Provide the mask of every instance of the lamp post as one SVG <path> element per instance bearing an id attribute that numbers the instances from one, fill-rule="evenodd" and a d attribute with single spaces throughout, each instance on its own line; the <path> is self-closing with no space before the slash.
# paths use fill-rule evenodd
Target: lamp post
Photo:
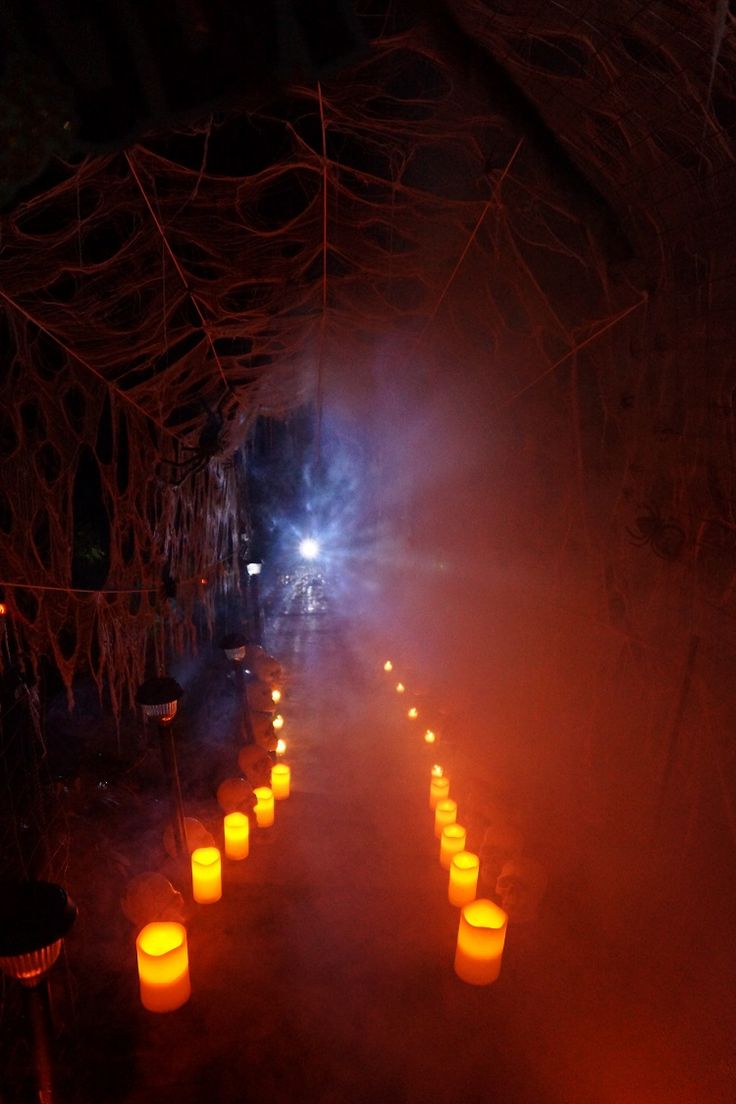
<path id="1" fill-rule="evenodd" d="M 170 796 L 174 834 L 177 855 L 182 858 L 188 853 L 183 806 L 175 746 L 171 724 L 177 712 L 178 703 L 184 693 L 181 687 L 173 678 L 165 676 L 149 678 L 139 688 L 136 700 L 141 707 L 144 719 L 155 718 L 158 723 L 158 729 L 163 765 Z"/>
<path id="2" fill-rule="evenodd" d="M 34 1057 L 39 1104 L 53 1104 L 54 1097 L 50 1037 L 51 1014 L 48 981 L 48 974 L 61 953 L 63 937 L 73 924 L 78 910 L 61 886 L 42 881 L 31 881 L 4 886 L 0 892 L 0 970 L 21 983 L 26 989 L 33 1029 Z"/>
<path id="3" fill-rule="evenodd" d="M 262 569 L 262 562 L 255 560 L 247 563 L 246 568 L 248 576 L 248 588 L 249 610 L 254 639 L 258 642 L 262 642 L 262 617 L 260 601 L 260 577 Z"/>
<path id="4" fill-rule="evenodd" d="M 234 632 L 226 635 L 221 641 L 220 645 L 226 656 L 233 665 L 236 682 L 240 688 L 242 700 L 243 718 L 248 743 L 254 743 L 254 735 L 251 715 L 247 695 L 246 673 L 245 662 L 247 652 L 248 638 L 242 633 Z"/>

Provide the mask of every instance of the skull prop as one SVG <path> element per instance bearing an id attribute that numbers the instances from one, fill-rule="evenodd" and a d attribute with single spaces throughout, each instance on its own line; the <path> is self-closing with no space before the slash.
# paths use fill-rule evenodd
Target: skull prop
<path id="1" fill-rule="evenodd" d="M 496 884 L 496 895 L 499 899 L 501 906 L 507 914 L 511 923 L 526 923 L 536 920 L 538 909 L 547 888 L 547 876 L 542 866 L 536 860 L 520 858 L 504 863 Z"/>
<path id="2" fill-rule="evenodd" d="M 247 699 L 249 708 L 254 712 L 275 713 L 276 706 L 272 699 L 270 686 L 267 683 L 259 681 L 253 681 L 248 684 L 247 689 Z"/>
<path id="3" fill-rule="evenodd" d="M 271 767 L 272 765 L 270 757 L 264 749 L 256 744 L 243 747 L 238 755 L 238 764 L 243 776 L 249 785 L 254 789 L 259 786 L 270 786 Z"/>
<path id="4" fill-rule="evenodd" d="M 518 858 L 521 854 L 524 842 L 523 837 L 517 829 L 507 823 L 498 822 L 486 828 L 479 851 L 480 865 L 480 881 L 483 892 L 489 894 L 493 892 L 502 868 L 507 861 Z"/>
<path id="5" fill-rule="evenodd" d="M 271 751 L 275 750 L 277 743 L 277 738 L 274 731 L 272 722 L 274 717 L 269 713 L 254 713 L 251 714 L 251 724 L 253 733 L 254 743 L 266 751 Z"/>
<path id="6" fill-rule="evenodd" d="M 184 817 L 184 824 L 187 850 L 190 854 L 196 848 L 214 845 L 214 838 L 197 818 Z M 163 839 L 165 849 L 168 855 L 173 858 L 177 858 L 177 851 L 173 828 L 170 823 L 165 829 Z"/>
<path id="7" fill-rule="evenodd" d="M 164 876 L 155 872 L 145 872 L 131 879 L 128 883 L 125 896 L 121 901 L 122 910 L 127 919 L 139 929 L 151 921 L 171 921 L 182 922 L 184 918 L 184 904 L 182 896 Z"/>
<path id="8" fill-rule="evenodd" d="M 263 655 L 256 658 L 251 668 L 257 679 L 265 683 L 270 687 L 280 680 L 282 673 L 282 669 L 281 665 L 273 656 L 267 655 Z"/>
<path id="9" fill-rule="evenodd" d="M 217 790 L 217 802 L 224 813 L 238 811 L 246 813 L 256 805 L 256 798 L 251 786 L 244 778 L 228 778 L 220 784 Z"/>

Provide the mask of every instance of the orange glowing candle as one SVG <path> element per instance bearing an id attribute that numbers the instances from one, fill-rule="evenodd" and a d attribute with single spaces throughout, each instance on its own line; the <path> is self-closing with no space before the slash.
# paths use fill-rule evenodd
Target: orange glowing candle
<path id="1" fill-rule="evenodd" d="M 280 737 L 277 742 L 276 749 L 276 753 L 279 757 L 284 754 L 287 746 L 285 740 Z"/>
<path id="2" fill-rule="evenodd" d="M 416 719 L 418 716 L 418 710 L 416 706 L 411 706 L 407 712 L 407 716 L 411 719 Z"/>
<path id="3" fill-rule="evenodd" d="M 462 826 L 456 823 L 452 823 L 445 826 L 442 830 L 440 841 L 440 864 L 444 869 L 449 870 L 453 856 L 464 850 L 466 841 L 466 829 Z"/>
<path id="4" fill-rule="evenodd" d="M 461 907 L 473 901 L 476 896 L 479 871 L 479 855 L 466 851 L 460 851 L 452 857 L 450 865 L 450 872 L 448 888 L 448 897 L 449 903 L 457 907 Z"/>
<path id="5" fill-rule="evenodd" d="M 390 659 L 386 660 L 383 666 L 384 671 L 389 672 L 393 671 L 393 664 Z"/>
<path id="6" fill-rule="evenodd" d="M 403 683 L 402 682 L 398 682 L 395 688 L 397 692 L 401 694 L 405 692 L 405 687 Z"/>
<path id="7" fill-rule="evenodd" d="M 271 692 L 271 698 L 274 703 L 277 704 L 281 701 L 282 693 L 280 689 L 274 688 Z"/>
<path id="8" fill-rule="evenodd" d="M 273 766 L 271 770 L 271 787 L 273 794 L 274 800 L 281 800 L 289 797 L 290 791 L 290 767 L 284 763 L 278 763 Z"/>
<path id="9" fill-rule="evenodd" d="M 436 735 L 433 730 L 427 729 L 424 735 L 424 741 L 428 744 L 432 744 L 436 742 Z"/>
<path id="10" fill-rule="evenodd" d="M 429 803 L 430 809 L 434 811 L 439 801 L 449 797 L 450 778 L 443 776 L 437 776 L 433 774 L 431 781 L 430 790 Z"/>
<path id="11" fill-rule="evenodd" d="M 203 847 L 194 849 L 191 856 L 193 895 L 195 902 L 204 904 L 217 902 L 222 896 L 221 861 L 220 851 L 215 847 Z"/>
<path id="12" fill-rule="evenodd" d="M 254 811 L 258 828 L 266 828 L 272 826 L 274 822 L 274 798 L 273 791 L 268 787 L 256 787 L 253 791 L 257 799 L 257 801 Z"/>
<path id="13" fill-rule="evenodd" d="M 174 922 L 152 922 L 143 927 L 136 938 L 136 948 L 141 1002 L 146 1009 L 153 1012 L 165 1012 L 177 1010 L 189 999 L 191 993 L 188 962 L 187 937 L 184 926 Z"/>
<path id="14" fill-rule="evenodd" d="M 284 717 L 280 714 L 276 714 L 273 719 L 272 726 L 275 731 L 280 731 L 284 726 Z"/>
<path id="15" fill-rule="evenodd" d="M 435 807 L 435 836 L 439 839 L 441 838 L 442 830 L 445 826 L 456 821 L 457 811 L 457 804 L 454 800 L 447 798 L 443 798 L 438 801 Z"/>
<path id="16" fill-rule="evenodd" d="M 229 859 L 240 860 L 247 858 L 249 853 L 249 821 L 247 815 L 238 811 L 225 814 L 224 821 L 225 854 Z"/>
<path id="17" fill-rule="evenodd" d="M 477 985 L 490 984 L 499 977 L 507 924 L 507 915 L 498 905 L 487 899 L 478 899 L 462 907 L 460 919 L 454 966 L 456 974 L 467 983 Z"/>

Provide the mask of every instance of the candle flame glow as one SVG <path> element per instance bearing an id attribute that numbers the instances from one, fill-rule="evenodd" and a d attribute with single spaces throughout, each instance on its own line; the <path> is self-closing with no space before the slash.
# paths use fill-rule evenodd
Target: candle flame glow
<path id="1" fill-rule="evenodd" d="M 283 716 L 280 714 L 276 714 L 274 718 L 272 723 L 274 730 L 279 731 L 283 728 L 285 722 Z"/>
<path id="2" fill-rule="evenodd" d="M 424 738 L 425 742 L 429 744 L 433 744 L 436 740 L 436 734 L 430 729 L 425 730 Z"/>
<path id="3" fill-rule="evenodd" d="M 278 755 L 283 755 L 286 750 L 286 744 L 285 739 L 279 738 L 275 750 Z"/>
<path id="4" fill-rule="evenodd" d="M 275 687 L 271 692 L 271 698 L 273 702 L 277 704 L 281 701 L 282 694 L 280 690 Z"/>
<path id="5" fill-rule="evenodd" d="M 443 777 L 443 769 L 441 765 L 435 764 L 432 768 L 432 777 Z"/>
<path id="6" fill-rule="evenodd" d="M 405 685 L 401 682 L 397 682 L 395 690 L 399 693 L 404 693 L 405 689 Z"/>
<path id="7" fill-rule="evenodd" d="M 6 603 L 0 603 L 0 616 L 5 616 L 7 612 L 7 608 L 5 604 Z"/>
<path id="8" fill-rule="evenodd" d="M 415 720 L 418 716 L 418 709 L 413 705 L 408 711 L 408 717 Z"/>
<path id="9" fill-rule="evenodd" d="M 205 585 L 207 585 L 208 581 L 207 577 L 203 576 L 201 576 L 199 580 L 200 584 L 204 586 Z"/>
<path id="10" fill-rule="evenodd" d="M 393 671 L 393 665 L 391 659 L 386 660 L 383 666 L 384 671 L 389 672 Z"/>

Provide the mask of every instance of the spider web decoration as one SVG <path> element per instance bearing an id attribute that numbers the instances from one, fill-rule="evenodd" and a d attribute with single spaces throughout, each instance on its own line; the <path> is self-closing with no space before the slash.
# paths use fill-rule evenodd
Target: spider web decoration
<path id="1" fill-rule="evenodd" d="M 34 666 L 41 654 L 52 656 L 69 688 L 82 667 L 108 686 L 115 711 L 141 677 L 148 639 L 161 663 L 166 646 L 192 647 L 198 603 L 212 600 L 196 579 L 234 581 L 234 550 L 247 526 L 237 504 L 238 451 L 257 415 L 283 417 L 306 400 L 327 396 L 336 379 L 368 377 L 383 334 L 393 333 L 395 377 L 441 346 L 434 376 L 447 382 L 452 356 L 474 360 L 492 392 L 491 409 L 528 493 L 548 503 L 550 463 L 559 469 L 560 525 L 531 539 L 569 566 L 583 554 L 594 563 L 584 616 L 636 640 L 687 642 L 702 611 L 712 610 L 719 639 L 730 639 L 735 567 L 732 455 L 730 269 L 722 228 L 733 182 L 733 43 L 706 3 L 623 4 L 604 16 L 579 5 L 457 2 L 429 5 L 419 19 L 406 7 L 362 12 L 373 46 L 363 61 L 318 85 L 294 87 L 248 113 L 216 115 L 168 134 L 152 134 L 126 151 L 53 166 L 54 182 L 3 216 L 0 294 L 4 351 L 0 515 L 4 544 L 2 587 L 13 651 Z M 73 589 L 82 538 L 74 515 L 75 479 L 102 503 L 110 537 L 109 564 L 95 594 Z M 642 517 L 684 535 L 669 563 L 631 535 Z M 223 431 L 211 452 L 197 450 L 210 412 L 221 410 Z M 668 598 L 673 582 L 662 570 L 680 571 L 681 615 L 673 636 Z M 181 581 L 175 606 L 160 595 L 162 573 Z"/>

